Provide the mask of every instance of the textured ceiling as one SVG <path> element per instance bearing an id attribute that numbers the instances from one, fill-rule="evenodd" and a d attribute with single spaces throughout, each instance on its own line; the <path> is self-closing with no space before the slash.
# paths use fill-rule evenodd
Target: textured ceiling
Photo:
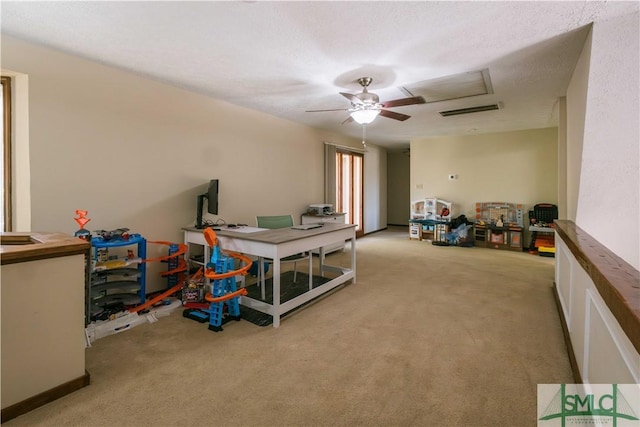
<path id="1" fill-rule="evenodd" d="M 128 70 L 236 104 L 304 124 L 360 138 L 362 129 L 355 123 L 341 124 L 347 116 L 346 111 L 309 113 L 304 110 L 348 108 L 350 103 L 337 92 L 359 93 L 358 77 L 374 77 L 369 90 L 379 95 L 381 101 L 406 97 L 402 88 L 417 88 L 422 82 L 462 73 L 488 70 L 493 93 L 391 109 L 412 116 L 404 123 L 379 116 L 367 129 L 367 141 L 394 149 L 407 147 L 411 139 L 440 135 L 459 135 L 557 126 L 556 99 L 564 94 L 591 22 L 637 11 L 639 2 L 566 1 L 562 2 L 267 2 L 256 1 L 218 2 L 21 2 L 1 1 L 1 32 Z M 438 111 L 486 105 L 500 102 L 500 110 L 443 118 Z"/>

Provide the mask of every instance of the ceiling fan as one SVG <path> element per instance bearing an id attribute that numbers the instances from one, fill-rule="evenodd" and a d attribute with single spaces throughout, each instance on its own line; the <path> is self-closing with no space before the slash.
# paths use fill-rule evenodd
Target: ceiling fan
<path id="1" fill-rule="evenodd" d="M 363 77 L 356 80 L 363 88 L 362 92 L 355 94 L 340 92 L 341 95 L 348 99 L 351 103 L 351 108 L 339 109 L 307 110 L 307 112 L 349 111 L 350 115 L 342 124 L 348 123 L 354 121 L 360 124 L 370 124 L 378 115 L 400 121 L 404 121 L 410 118 L 410 116 L 385 109 L 390 108 L 418 104 L 424 104 L 426 101 L 422 96 L 403 98 L 380 103 L 379 98 L 375 93 L 368 92 L 367 88 L 373 80 L 371 77 Z"/>

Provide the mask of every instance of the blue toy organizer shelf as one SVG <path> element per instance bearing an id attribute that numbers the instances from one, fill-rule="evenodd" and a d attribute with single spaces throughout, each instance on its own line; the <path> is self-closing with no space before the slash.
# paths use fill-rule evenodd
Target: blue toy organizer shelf
<path id="1" fill-rule="evenodd" d="M 146 239 L 138 234 L 132 234 L 125 238 L 105 240 L 101 237 L 92 237 L 91 242 L 93 250 L 93 259 L 91 265 L 91 284 L 88 298 L 90 299 L 92 308 L 102 307 L 121 301 L 126 305 L 132 301 L 135 305 L 144 303 L 146 299 L 146 265 L 144 261 L 146 257 Z M 109 249 L 136 245 L 136 252 L 133 257 L 123 256 L 120 252 L 114 259 L 109 253 Z"/>

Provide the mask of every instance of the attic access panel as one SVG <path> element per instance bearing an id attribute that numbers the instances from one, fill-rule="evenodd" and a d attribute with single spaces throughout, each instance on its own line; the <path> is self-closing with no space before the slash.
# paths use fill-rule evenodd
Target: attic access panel
<path id="1" fill-rule="evenodd" d="M 492 94 L 493 90 L 488 69 L 484 69 L 478 71 L 468 72 L 427 80 L 400 87 L 400 90 L 407 94 L 407 96 L 421 96 L 429 103 L 444 101 L 468 97 L 488 94 Z"/>

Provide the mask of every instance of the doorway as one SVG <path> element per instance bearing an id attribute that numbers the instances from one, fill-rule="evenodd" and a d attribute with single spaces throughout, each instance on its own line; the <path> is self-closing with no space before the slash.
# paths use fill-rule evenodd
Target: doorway
<path id="1" fill-rule="evenodd" d="M 346 223 L 352 224 L 356 224 L 356 237 L 362 237 L 364 234 L 363 219 L 363 154 L 344 150 L 337 149 L 335 158 L 336 164 L 336 211 L 346 213 Z"/>

